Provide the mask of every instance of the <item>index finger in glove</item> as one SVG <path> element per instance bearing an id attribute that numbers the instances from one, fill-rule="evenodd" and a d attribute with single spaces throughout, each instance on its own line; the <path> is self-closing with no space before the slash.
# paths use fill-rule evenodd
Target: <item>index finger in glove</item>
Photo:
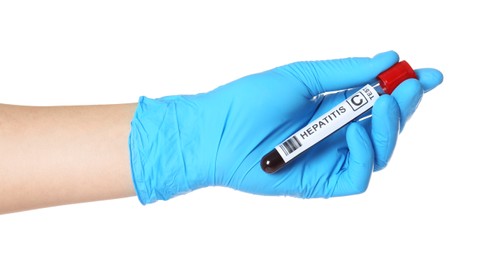
<path id="1" fill-rule="evenodd" d="M 314 61 L 298 62 L 283 66 L 276 69 L 281 72 L 294 77 L 303 83 L 304 90 L 308 99 L 323 93 L 330 91 L 334 91 L 346 89 L 359 86 L 371 81 L 375 80 L 376 76 L 393 65 L 398 62 L 399 58 L 398 54 L 392 50 L 387 52 L 379 53 L 372 58 L 364 57 L 358 57 L 318 61 Z"/>

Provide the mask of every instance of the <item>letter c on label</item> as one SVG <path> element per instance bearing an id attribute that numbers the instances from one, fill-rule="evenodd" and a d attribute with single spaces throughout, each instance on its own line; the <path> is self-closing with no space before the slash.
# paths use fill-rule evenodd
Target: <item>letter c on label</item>
<path id="1" fill-rule="evenodd" d="M 354 105 L 359 106 L 363 103 L 363 99 L 361 98 L 359 98 L 358 99 L 359 95 L 358 94 L 354 95 L 351 99 L 351 101 Z M 355 98 L 358 98 L 357 101 Z"/>

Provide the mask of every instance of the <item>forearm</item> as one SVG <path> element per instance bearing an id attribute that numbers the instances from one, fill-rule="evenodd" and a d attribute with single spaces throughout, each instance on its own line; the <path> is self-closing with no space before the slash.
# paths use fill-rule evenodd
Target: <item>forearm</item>
<path id="1" fill-rule="evenodd" d="M 0 105 L 0 214 L 10 212 L 66 204 L 124 197 L 135 194 L 130 174 L 128 139 L 131 120 L 137 104 L 123 104 L 119 105 L 56 107 L 31 107 Z"/>

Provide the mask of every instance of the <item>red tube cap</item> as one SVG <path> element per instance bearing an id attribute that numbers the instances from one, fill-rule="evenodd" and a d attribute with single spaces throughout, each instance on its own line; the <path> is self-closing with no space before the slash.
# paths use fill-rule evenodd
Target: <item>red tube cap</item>
<path id="1" fill-rule="evenodd" d="M 417 78 L 415 71 L 411 67 L 406 61 L 400 61 L 385 71 L 379 74 L 377 77 L 383 90 L 387 94 L 391 94 L 399 84 L 408 79 L 413 78 Z"/>

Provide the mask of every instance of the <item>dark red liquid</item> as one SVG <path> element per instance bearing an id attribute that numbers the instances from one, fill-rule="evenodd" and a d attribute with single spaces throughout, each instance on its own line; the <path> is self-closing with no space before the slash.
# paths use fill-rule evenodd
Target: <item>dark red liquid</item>
<path id="1" fill-rule="evenodd" d="M 262 159 L 260 163 L 261 164 L 261 168 L 267 173 L 274 173 L 284 166 L 286 164 L 276 149 L 273 149 L 272 151 L 265 155 Z"/>

